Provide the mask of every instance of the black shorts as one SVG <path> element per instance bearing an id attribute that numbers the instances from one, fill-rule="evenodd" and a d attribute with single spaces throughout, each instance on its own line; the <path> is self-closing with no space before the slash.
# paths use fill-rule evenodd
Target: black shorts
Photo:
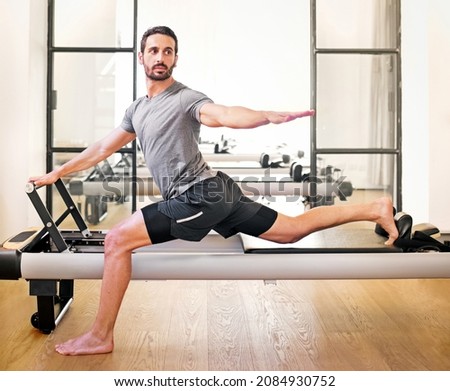
<path id="1" fill-rule="evenodd" d="M 240 188 L 229 176 L 219 171 L 215 177 L 204 180 L 195 184 L 182 194 L 175 198 L 148 205 L 142 209 L 145 223 L 151 240 L 153 244 L 160 243 L 175 239 L 182 239 L 192 241 L 199 241 L 203 238 L 213 229 L 225 238 L 240 232 L 245 233 L 256 237 L 267 231 L 273 224 L 277 217 L 277 212 L 244 196 Z"/>

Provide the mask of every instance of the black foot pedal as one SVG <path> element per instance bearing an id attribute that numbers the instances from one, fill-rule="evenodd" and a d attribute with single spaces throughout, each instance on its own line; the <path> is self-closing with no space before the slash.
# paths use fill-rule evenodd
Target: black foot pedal
<path id="1" fill-rule="evenodd" d="M 403 212 L 398 212 L 394 217 L 397 229 L 399 233 L 399 238 L 402 239 L 410 239 L 411 237 L 413 222 L 413 220 L 411 216 Z"/>

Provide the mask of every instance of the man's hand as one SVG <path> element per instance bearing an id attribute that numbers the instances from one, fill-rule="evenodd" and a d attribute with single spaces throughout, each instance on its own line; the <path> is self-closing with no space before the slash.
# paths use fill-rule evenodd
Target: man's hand
<path id="1" fill-rule="evenodd" d="M 267 111 L 266 113 L 266 117 L 269 122 L 275 124 L 279 124 L 289 122 L 299 118 L 310 116 L 314 116 L 315 114 L 315 110 L 306 110 L 308 111 L 294 112 L 281 112 Z"/>
<path id="2" fill-rule="evenodd" d="M 36 185 L 35 186 L 39 187 L 52 184 L 56 182 L 60 177 L 55 171 L 51 171 L 50 173 L 40 176 L 30 177 L 28 182 L 32 182 Z"/>

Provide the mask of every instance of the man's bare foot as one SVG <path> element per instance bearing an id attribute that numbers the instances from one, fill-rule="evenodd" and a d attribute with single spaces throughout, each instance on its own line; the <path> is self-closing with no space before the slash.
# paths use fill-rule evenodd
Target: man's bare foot
<path id="1" fill-rule="evenodd" d="M 95 336 L 90 332 L 87 333 L 76 338 L 67 341 L 61 344 L 55 345 L 55 350 L 60 354 L 69 356 L 82 355 L 103 354 L 112 352 L 114 345 L 112 340 L 105 341 Z"/>
<path id="2" fill-rule="evenodd" d="M 392 245 L 398 237 L 398 232 L 397 228 L 395 224 L 393 213 L 393 205 L 391 199 L 387 197 L 383 197 L 374 201 L 375 206 L 375 210 L 378 216 L 375 220 L 375 223 L 379 224 L 387 233 L 389 235 L 388 240 L 384 243 L 387 245 Z"/>

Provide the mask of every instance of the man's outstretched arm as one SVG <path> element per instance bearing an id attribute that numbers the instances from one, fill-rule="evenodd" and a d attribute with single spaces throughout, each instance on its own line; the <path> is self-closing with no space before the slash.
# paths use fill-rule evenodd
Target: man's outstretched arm
<path id="1" fill-rule="evenodd" d="M 211 127 L 226 127 L 240 129 L 249 129 L 272 123 L 275 124 L 279 124 L 289 122 L 298 118 L 306 117 L 314 115 L 314 110 L 310 110 L 294 112 L 260 111 L 238 106 L 225 106 L 212 103 L 207 103 L 202 106 L 200 110 L 200 119 L 202 124 Z"/>
<path id="2" fill-rule="evenodd" d="M 135 139 L 135 134 L 133 133 L 127 132 L 119 127 L 106 136 L 102 139 L 92 144 L 79 154 L 61 166 L 44 175 L 31 177 L 29 179 L 30 182 L 34 182 L 37 186 L 41 186 L 51 184 L 63 176 L 89 168 L 110 156 L 111 154 L 115 152 L 123 146 Z"/>

